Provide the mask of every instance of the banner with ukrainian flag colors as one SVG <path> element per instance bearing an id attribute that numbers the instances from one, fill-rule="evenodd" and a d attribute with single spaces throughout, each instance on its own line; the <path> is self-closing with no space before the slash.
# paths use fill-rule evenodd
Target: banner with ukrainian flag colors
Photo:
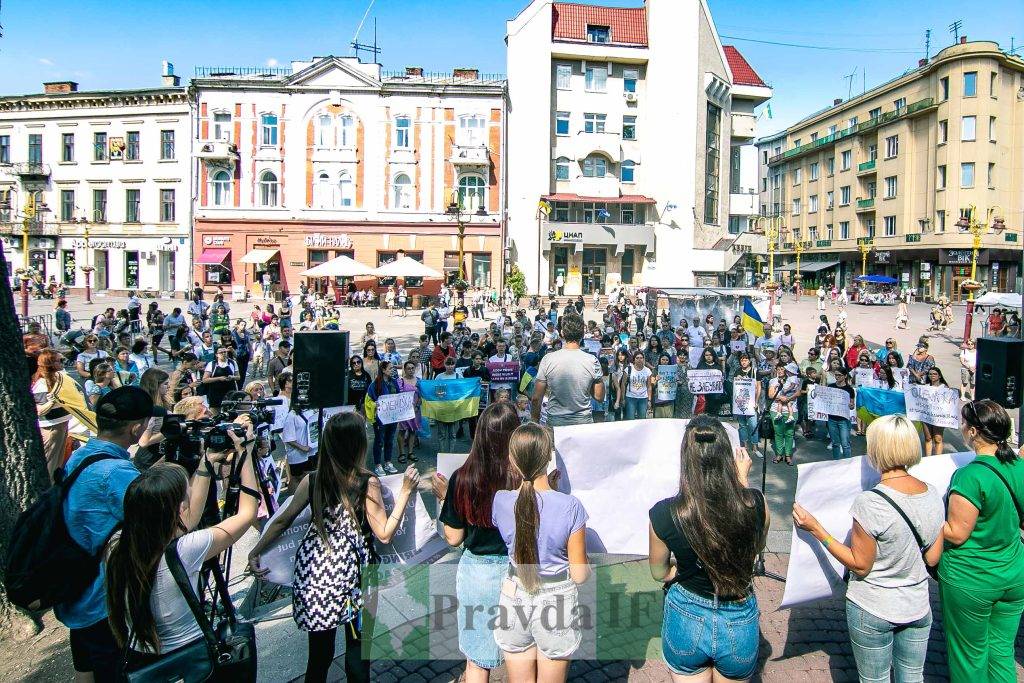
<path id="1" fill-rule="evenodd" d="M 524 372 L 519 385 L 519 392 L 533 396 L 532 395 L 532 386 L 538 371 L 537 367 L 527 367 Z"/>
<path id="2" fill-rule="evenodd" d="M 419 380 L 417 385 L 421 400 L 421 413 L 425 417 L 448 423 L 476 416 L 479 412 L 481 385 L 480 377 L 475 378 Z"/>
<path id="3" fill-rule="evenodd" d="M 856 410 L 858 418 L 866 425 L 879 417 L 886 415 L 906 413 L 905 397 L 903 391 L 866 387 L 858 387 L 856 393 Z"/>
<path id="4" fill-rule="evenodd" d="M 765 336 L 764 329 L 764 324 L 758 312 L 749 298 L 744 298 L 741 319 L 741 324 L 744 330 L 752 334 L 758 338 Z"/>

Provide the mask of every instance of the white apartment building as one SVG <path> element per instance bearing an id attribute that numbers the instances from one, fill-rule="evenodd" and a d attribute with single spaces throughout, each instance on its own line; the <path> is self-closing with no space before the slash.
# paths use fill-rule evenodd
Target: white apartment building
<path id="1" fill-rule="evenodd" d="M 191 168 L 189 98 L 169 65 L 165 65 L 162 88 L 79 92 L 77 82 L 44 83 L 44 93 L 0 97 L 0 229 L 11 274 L 24 265 L 22 248 L 25 208 L 33 194 L 38 212 L 29 222 L 29 267 L 75 290 L 84 289 L 87 277 L 83 267 L 91 268 L 91 286 L 98 297 L 112 291 L 185 292 L 190 284 Z"/>
<path id="2" fill-rule="evenodd" d="M 648 0 L 640 7 L 624 8 L 534 0 L 507 24 L 509 121 L 508 126 L 508 230 L 510 250 L 531 292 L 547 293 L 550 287 L 565 295 L 603 293 L 617 285 L 689 286 L 738 284 L 744 249 L 730 233 L 733 148 L 753 141 L 756 106 L 771 97 L 771 91 L 736 50 L 723 48 L 704 0 Z M 744 217 L 757 211 L 747 206 Z"/>

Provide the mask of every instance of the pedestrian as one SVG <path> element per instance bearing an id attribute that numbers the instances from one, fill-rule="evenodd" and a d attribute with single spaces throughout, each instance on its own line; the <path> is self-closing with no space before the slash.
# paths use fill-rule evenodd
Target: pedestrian
<path id="1" fill-rule="evenodd" d="M 974 341 L 969 339 L 962 344 L 960 353 L 961 375 L 961 397 L 965 400 L 972 400 L 975 383 L 975 376 L 977 360 L 977 353 Z"/>
<path id="2" fill-rule="evenodd" d="M 599 357 L 598 360 L 601 368 L 604 399 L 600 400 L 593 398 L 591 399 L 592 405 L 592 418 L 594 423 L 601 423 L 606 421 L 610 404 L 610 399 L 611 377 L 609 368 L 608 359 L 604 357 Z"/>
<path id="3" fill-rule="evenodd" d="M 36 369 L 31 379 L 31 390 L 36 406 L 44 456 L 49 476 L 53 478 L 55 472 L 63 466 L 69 425 L 71 414 L 61 404 L 58 395 L 62 382 L 74 383 L 73 378 L 64 371 L 63 358 L 55 349 L 43 349 L 37 357 Z"/>
<path id="4" fill-rule="evenodd" d="M 926 457 L 932 455 L 941 455 L 943 451 L 944 430 L 943 426 L 933 425 L 926 422 L 922 422 L 924 437 L 924 454 Z M 933 366 L 927 371 L 926 378 L 926 385 L 932 387 L 942 387 L 949 388 L 941 371 L 937 366 Z"/>
<path id="5" fill-rule="evenodd" d="M 767 397 L 770 402 L 769 413 L 773 423 L 775 436 L 774 443 L 775 457 L 773 461 L 776 465 L 784 460 L 787 465 L 792 465 L 795 446 L 794 440 L 797 418 L 797 399 L 801 384 L 787 366 L 780 364 L 774 367 L 774 377 L 768 382 Z"/>
<path id="6" fill-rule="evenodd" d="M 209 405 L 216 415 L 219 411 L 225 396 L 230 392 L 238 390 L 239 382 L 241 380 L 237 364 L 229 358 L 229 348 L 221 346 L 216 349 L 215 358 L 207 363 L 204 369 L 202 382 Z"/>
<path id="7" fill-rule="evenodd" d="M 551 426 L 591 423 L 593 419 L 591 398 L 604 401 L 603 375 L 597 358 L 581 349 L 584 331 L 583 319 L 573 314 L 562 321 L 562 337 L 564 341 L 564 348 L 546 353 L 540 362 L 534 384 L 531 413 L 534 420 L 539 422 L 543 400 L 547 396 L 547 423 Z"/>

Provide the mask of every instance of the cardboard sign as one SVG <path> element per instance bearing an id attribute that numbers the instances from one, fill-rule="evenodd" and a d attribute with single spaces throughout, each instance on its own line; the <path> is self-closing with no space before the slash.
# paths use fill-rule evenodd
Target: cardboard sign
<path id="1" fill-rule="evenodd" d="M 752 416 L 757 414 L 756 387 L 756 380 L 749 378 L 735 378 L 733 381 L 733 402 L 732 411 L 734 415 L 743 416 Z"/>
<path id="2" fill-rule="evenodd" d="M 689 391 L 695 395 L 706 394 L 719 394 L 724 393 L 724 382 L 721 370 L 707 369 L 700 370 L 690 370 L 687 372 Z"/>
<path id="3" fill-rule="evenodd" d="M 945 428 L 958 428 L 960 424 L 960 409 L 959 390 L 942 386 L 936 387 L 921 385 L 913 385 L 907 384 L 904 389 L 907 416 L 910 420 Z"/>
<path id="4" fill-rule="evenodd" d="M 519 363 L 514 361 L 509 362 L 491 362 L 485 363 L 490 374 L 491 383 L 517 384 L 519 380 Z"/>
<path id="5" fill-rule="evenodd" d="M 814 420 L 823 420 L 832 415 L 849 419 L 851 412 L 849 405 L 851 398 L 847 392 L 841 389 L 819 385 L 810 385 L 808 394 L 809 406 L 809 413 L 814 413 Z"/>
<path id="6" fill-rule="evenodd" d="M 389 394 L 378 397 L 376 415 L 382 424 L 390 424 L 415 419 L 415 407 L 414 403 L 416 392 L 407 391 L 395 394 Z"/>

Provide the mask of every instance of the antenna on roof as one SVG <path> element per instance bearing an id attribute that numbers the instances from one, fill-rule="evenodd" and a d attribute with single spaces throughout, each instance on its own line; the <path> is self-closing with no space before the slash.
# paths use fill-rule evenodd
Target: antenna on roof
<path id="1" fill-rule="evenodd" d="M 925 59 L 926 61 L 930 59 L 930 44 L 931 30 L 926 28 L 925 37 Z"/>
<path id="2" fill-rule="evenodd" d="M 359 42 L 359 35 L 362 29 L 366 19 L 376 0 L 371 0 L 359 24 L 350 44 L 355 55 L 362 62 L 361 52 L 367 52 L 373 57 L 373 61 L 376 62 L 381 50 L 378 46 L 377 40 L 376 17 L 374 20 L 374 39 L 372 45 L 364 44 Z"/>
<path id="3" fill-rule="evenodd" d="M 954 42 L 957 43 L 959 42 L 959 32 L 962 27 L 962 20 L 958 19 L 948 26 L 949 33 L 953 33 L 954 37 Z"/>
<path id="4" fill-rule="evenodd" d="M 852 86 L 853 80 L 856 74 L 859 67 L 855 67 L 854 71 L 850 74 L 844 76 L 843 78 L 847 81 L 848 85 L 848 92 L 847 101 L 852 97 Z"/>

